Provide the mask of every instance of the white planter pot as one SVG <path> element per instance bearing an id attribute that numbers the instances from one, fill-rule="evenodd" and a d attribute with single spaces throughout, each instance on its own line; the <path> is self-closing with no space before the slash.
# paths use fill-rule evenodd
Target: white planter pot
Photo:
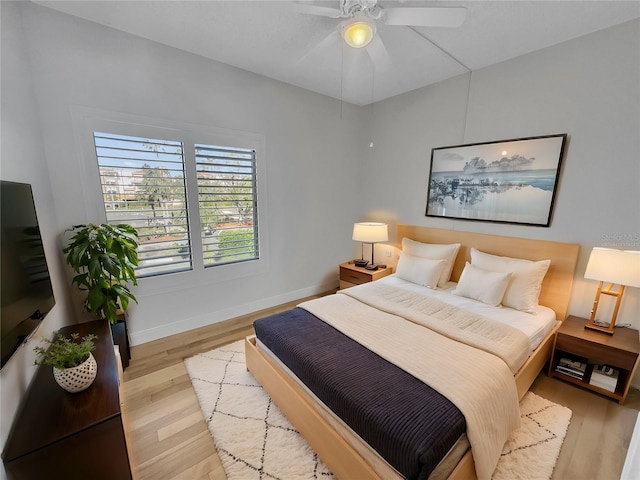
<path id="1" fill-rule="evenodd" d="M 55 380 L 61 387 L 69 392 L 74 393 L 82 391 L 88 388 L 93 382 L 97 374 L 97 364 L 92 354 L 90 352 L 88 359 L 81 364 L 75 367 L 63 369 L 53 368 L 53 372 Z"/>

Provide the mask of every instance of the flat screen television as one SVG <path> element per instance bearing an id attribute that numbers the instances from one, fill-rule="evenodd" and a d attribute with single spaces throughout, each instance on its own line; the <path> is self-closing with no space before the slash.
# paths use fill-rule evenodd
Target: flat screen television
<path id="1" fill-rule="evenodd" d="M 55 302 L 34 203 L 31 186 L 27 184 L 4 181 L 0 181 L 0 283 L 1 369 L 24 342 L 34 333 Z"/>

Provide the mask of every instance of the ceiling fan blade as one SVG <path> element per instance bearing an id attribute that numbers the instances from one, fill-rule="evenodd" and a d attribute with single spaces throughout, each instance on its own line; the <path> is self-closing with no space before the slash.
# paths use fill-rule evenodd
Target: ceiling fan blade
<path id="1" fill-rule="evenodd" d="M 309 58 L 316 54 L 321 53 L 330 47 L 330 45 L 339 39 L 340 35 L 338 31 L 334 29 L 331 33 L 318 43 L 307 51 L 295 64 L 300 64 Z"/>
<path id="2" fill-rule="evenodd" d="M 375 67 L 375 71 L 382 72 L 391 69 L 392 63 L 386 48 L 378 33 L 373 39 L 366 49 Z"/>
<path id="3" fill-rule="evenodd" d="M 341 18 L 342 13 L 340 9 L 314 5 L 294 2 L 293 7 L 298 13 L 314 15 L 327 17 L 334 18 Z"/>
<path id="4" fill-rule="evenodd" d="M 465 7 L 407 7 L 405 8 L 400 7 L 396 8 L 384 8 L 384 13 L 383 20 L 385 24 L 390 25 L 420 26 L 437 27 L 459 27 L 465 21 L 467 10 Z"/>

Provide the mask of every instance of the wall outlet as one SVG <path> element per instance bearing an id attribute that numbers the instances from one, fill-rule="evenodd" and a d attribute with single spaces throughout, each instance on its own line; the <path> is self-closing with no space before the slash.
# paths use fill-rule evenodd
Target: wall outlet
<path id="1" fill-rule="evenodd" d="M 392 257 L 392 253 L 391 249 L 387 249 L 385 255 L 387 258 L 391 258 Z"/>

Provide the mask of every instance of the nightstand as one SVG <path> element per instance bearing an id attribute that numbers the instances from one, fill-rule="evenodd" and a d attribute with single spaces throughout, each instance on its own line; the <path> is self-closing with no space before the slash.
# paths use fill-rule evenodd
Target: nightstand
<path id="1" fill-rule="evenodd" d="M 377 270 L 368 270 L 362 267 L 358 267 L 350 263 L 342 263 L 340 266 L 340 289 L 348 288 L 357 285 L 374 281 L 391 274 L 392 272 L 392 267 L 380 268 Z"/>
<path id="2" fill-rule="evenodd" d="M 634 374 L 638 365 L 640 350 L 640 342 L 638 330 L 627 328 L 616 328 L 613 335 L 608 334 L 584 328 L 588 320 L 570 315 L 562 324 L 557 332 L 549 368 L 549 376 L 561 379 L 618 400 L 620 404 L 624 403 Z M 590 383 L 594 365 L 604 364 L 619 371 L 615 392 Z M 561 358 L 582 358 L 587 365 L 582 378 L 557 371 Z"/>

